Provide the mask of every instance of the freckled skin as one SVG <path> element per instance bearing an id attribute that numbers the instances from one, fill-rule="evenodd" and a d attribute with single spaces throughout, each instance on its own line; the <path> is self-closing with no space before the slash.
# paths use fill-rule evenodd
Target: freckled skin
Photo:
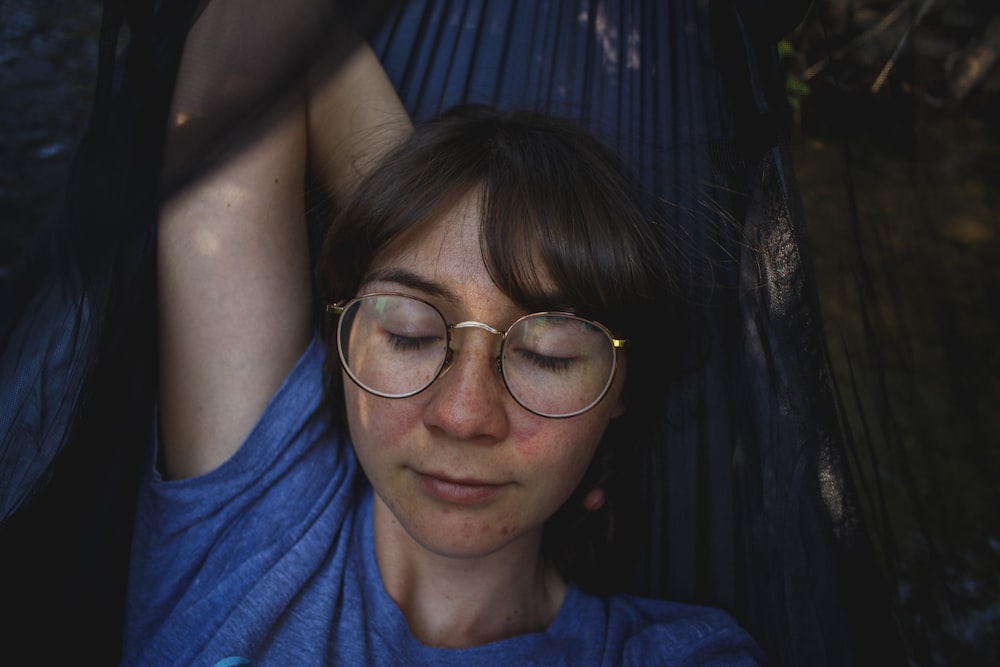
<path id="1" fill-rule="evenodd" d="M 495 337 L 477 330 L 463 330 L 456 343 L 457 362 L 426 391 L 405 399 L 384 399 L 364 392 L 344 376 L 348 421 L 357 456 L 376 493 L 376 503 L 389 511 L 375 512 L 376 530 L 405 530 L 413 547 L 442 556 L 467 559 L 503 553 L 507 549 L 533 549 L 539 560 L 543 524 L 576 489 L 611 418 L 621 413 L 620 395 L 624 372 L 620 372 L 606 398 L 589 412 L 567 419 L 550 419 L 530 414 L 510 397 L 493 365 L 499 347 Z M 400 291 L 425 298 L 435 304 L 450 322 L 475 319 L 502 330 L 524 313 L 491 282 L 480 254 L 476 200 L 469 197 L 444 216 L 417 241 L 403 248 L 391 248 L 374 262 L 372 269 L 403 269 L 433 283 L 445 286 L 454 298 L 442 297 L 387 281 L 365 284 L 361 291 Z M 453 480 L 477 480 L 499 487 L 485 502 L 468 504 L 446 502 L 428 492 L 420 475 L 443 476 Z"/>

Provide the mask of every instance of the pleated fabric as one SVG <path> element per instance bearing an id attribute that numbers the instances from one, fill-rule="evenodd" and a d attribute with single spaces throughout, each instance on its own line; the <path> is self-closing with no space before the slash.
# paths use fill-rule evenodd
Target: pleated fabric
<path id="1" fill-rule="evenodd" d="M 782 144 L 781 100 L 774 63 L 775 38 L 799 19 L 803 3 L 593 0 L 494 2 L 487 0 L 429 0 L 406 3 L 390 15 L 372 41 L 412 117 L 419 122 L 456 103 L 473 102 L 504 108 L 533 108 L 579 120 L 617 149 L 642 184 L 662 202 L 669 237 L 678 239 L 683 289 L 699 316 L 674 325 L 684 329 L 682 356 L 689 371 L 669 388 L 657 466 L 645 482 L 654 486 L 654 512 L 643 553 L 636 556 L 635 591 L 722 606 L 746 623 L 777 664 L 814 665 L 899 660 L 883 604 L 868 615 L 859 603 L 868 590 L 876 600 L 883 592 L 873 571 L 843 457 L 807 259 L 801 255 L 795 185 Z M 854 631 L 877 640 L 875 654 L 859 655 Z"/>
<path id="2" fill-rule="evenodd" d="M 248 94 L 222 99 L 163 169 L 163 130 L 184 34 L 203 3 L 165 0 L 159 3 L 107 2 L 95 115 L 77 154 L 66 199 L 45 240 L 3 283 L 0 371 L 5 407 L 0 423 L 0 573 L 10 607 L 22 610 L 16 635 L 37 648 L 37 636 L 66 636 L 73 650 L 115 661 L 140 445 L 150 430 L 155 383 L 154 227 L 160 193 L 177 188 L 238 148 L 281 104 L 289 86 L 320 58 L 332 69 L 352 43 L 338 28 L 348 21 L 369 38 L 414 120 L 419 122 L 458 102 L 480 102 L 503 108 L 534 108 L 580 120 L 619 151 L 644 188 L 656 197 L 668 237 L 675 239 L 676 273 L 694 316 L 679 322 L 684 373 L 669 381 L 657 458 L 641 483 L 653 508 L 630 573 L 631 591 L 724 607 L 744 623 L 777 665 L 893 664 L 900 657 L 844 462 L 807 258 L 802 256 L 795 184 L 783 147 L 773 39 L 797 20 L 802 3 L 728 0 L 412 0 L 399 5 L 295 0 L 303 14 L 301 34 L 272 35 L 259 45 L 269 63 Z M 253 23 L 255 6 L 244 2 L 233 15 L 234 28 Z M 128 50 L 116 45 L 123 23 L 128 25 Z M 43 649 L 64 658 L 66 645 Z"/>

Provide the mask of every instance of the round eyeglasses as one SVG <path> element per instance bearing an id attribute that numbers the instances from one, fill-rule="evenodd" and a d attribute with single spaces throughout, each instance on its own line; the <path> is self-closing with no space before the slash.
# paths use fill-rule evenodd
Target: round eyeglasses
<path id="1" fill-rule="evenodd" d="M 343 303 L 327 306 L 327 312 L 339 316 L 336 338 L 341 365 L 354 383 L 367 392 L 384 398 L 405 398 L 421 393 L 449 368 L 454 358 L 452 339 L 454 330 L 473 328 L 484 330 L 501 338 L 497 367 L 507 389 L 517 403 L 536 415 L 553 418 L 573 417 L 587 411 L 599 403 L 611 387 L 617 368 L 617 348 L 625 347 L 626 341 L 615 337 L 601 324 L 569 313 L 543 312 L 526 315 L 518 319 L 504 333 L 482 322 L 470 321 L 448 324 L 442 314 L 431 304 L 417 297 L 394 293 L 369 293 Z"/>

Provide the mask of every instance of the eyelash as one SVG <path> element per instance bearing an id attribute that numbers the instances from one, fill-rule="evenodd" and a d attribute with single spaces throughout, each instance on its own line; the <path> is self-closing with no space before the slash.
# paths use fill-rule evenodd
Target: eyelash
<path id="1" fill-rule="evenodd" d="M 387 338 L 394 349 L 401 351 L 407 351 L 416 350 L 435 340 L 436 337 L 413 337 L 396 334 L 390 332 L 386 332 Z"/>
<path id="2" fill-rule="evenodd" d="M 529 361 L 544 370 L 558 372 L 562 372 L 568 369 L 571 363 L 571 358 L 553 357 L 539 354 L 529 350 L 519 350 L 519 353 L 527 357 Z"/>

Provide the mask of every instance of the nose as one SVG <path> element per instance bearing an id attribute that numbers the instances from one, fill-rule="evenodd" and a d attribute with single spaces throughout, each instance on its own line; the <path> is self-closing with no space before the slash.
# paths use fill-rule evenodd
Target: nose
<path id="1" fill-rule="evenodd" d="M 506 435 L 509 427 L 507 409 L 507 392 L 497 371 L 496 364 L 497 340 L 487 333 L 470 330 L 461 335 L 463 345 L 454 351 L 450 366 L 428 390 L 432 394 L 425 408 L 424 420 L 427 427 L 459 440 L 490 442 L 498 441 Z"/>

